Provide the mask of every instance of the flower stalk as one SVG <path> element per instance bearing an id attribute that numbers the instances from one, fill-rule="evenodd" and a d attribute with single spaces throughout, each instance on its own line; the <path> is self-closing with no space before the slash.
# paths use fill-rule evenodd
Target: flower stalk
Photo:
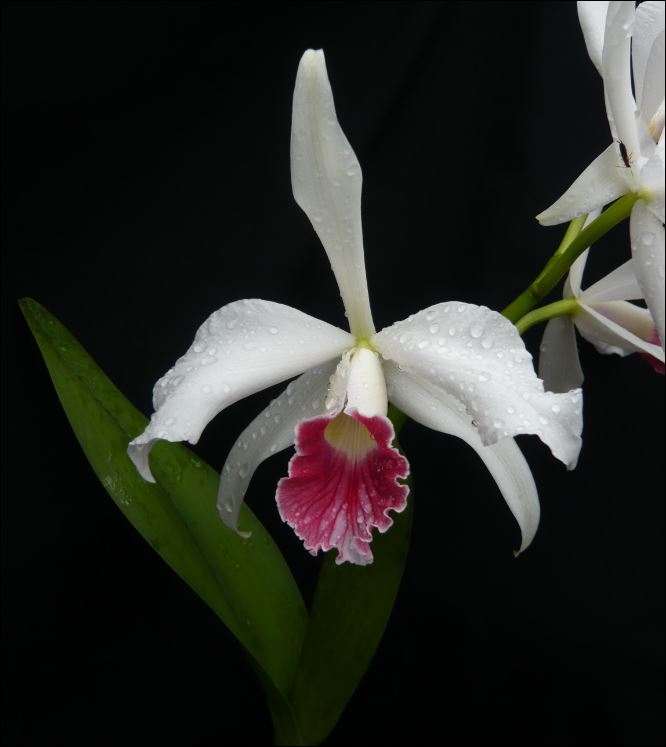
<path id="1" fill-rule="evenodd" d="M 544 297 L 548 295 L 567 272 L 573 263 L 585 249 L 592 245 L 619 223 L 630 216 L 633 206 L 640 196 L 632 192 L 620 198 L 613 203 L 582 231 L 576 222 L 585 220 L 585 215 L 573 220 L 562 242 L 555 253 L 530 286 L 503 310 L 502 314 L 515 324 L 531 311 Z"/>

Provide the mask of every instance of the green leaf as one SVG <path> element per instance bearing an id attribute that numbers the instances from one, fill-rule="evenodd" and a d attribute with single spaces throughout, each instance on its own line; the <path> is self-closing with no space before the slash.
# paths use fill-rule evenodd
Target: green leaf
<path id="1" fill-rule="evenodd" d="M 373 658 L 387 624 L 397 595 L 407 556 L 413 509 L 413 494 L 411 490 L 405 512 L 394 516 L 394 524 L 386 534 L 377 534 L 371 543 L 375 561 L 370 565 L 362 567 L 347 564 L 336 567 L 332 552 L 325 556 L 319 577 L 301 660 L 291 700 L 293 709 L 305 744 L 319 744 L 332 730 Z"/>
<path id="2" fill-rule="evenodd" d="M 292 687 L 307 623 L 307 614 L 299 591 L 284 559 L 267 532 L 246 506 L 241 513 L 241 524 L 252 531 L 251 539 L 242 539 L 223 525 L 216 512 L 218 474 L 181 444 L 159 443 L 150 458 L 157 485 L 145 483 L 126 454 L 128 441 L 144 430 L 147 420 L 123 396 L 66 328 L 32 299 L 22 299 L 20 305 L 42 353 L 62 405 L 91 466 L 121 511 L 157 552 L 215 612 L 249 652 L 264 684 L 276 727 L 283 734 L 298 734 L 286 696 Z"/>

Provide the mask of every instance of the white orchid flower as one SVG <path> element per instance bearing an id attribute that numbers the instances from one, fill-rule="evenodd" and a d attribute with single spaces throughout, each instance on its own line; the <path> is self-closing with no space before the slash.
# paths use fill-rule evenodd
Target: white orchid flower
<path id="1" fill-rule="evenodd" d="M 634 204 L 630 219 L 630 236 L 636 274 L 647 304 L 655 321 L 662 347 L 665 343 L 664 190 L 664 1 L 646 0 L 637 9 L 634 2 L 578 2 L 579 17 L 590 57 L 603 77 L 607 113 L 614 142 L 584 170 L 562 197 L 536 218 L 544 225 L 554 225 L 591 212 L 628 193 L 635 193 L 639 198 Z M 631 75 L 632 62 L 636 100 L 632 92 Z"/>
<path id="2" fill-rule="evenodd" d="M 633 258 L 628 261 L 585 290 L 580 287 L 589 249 L 572 264 L 564 289 L 564 298 L 576 301 L 576 310 L 570 315 L 551 318 L 545 329 L 540 348 L 539 373 L 549 391 L 562 392 L 582 385 L 584 378 L 578 355 L 575 330 L 601 353 L 625 356 L 636 352 L 642 355 L 660 373 L 664 374 L 664 355 L 652 316 L 648 310 L 627 302 L 632 299 L 642 299 L 643 295 L 636 279 Z"/>
<path id="3" fill-rule="evenodd" d="M 538 497 L 529 467 L 512 437 L 520 433 L 537 434 L 561 461 L 573 468 L 580 450 L 582 425 L 580 389 L 564 394 L 545 393 L 518 332 L 502 315 L 483 307 L 457 302 L 436 304 L 376 334 L 371 314 L 365 273 L 361 221 L 361 167 L 337 120 L 323 52 L 308 50 L 301 59 L 294 92 L 291 149 L 292 183 L 295 199 L 307 215 L 324 246 L 338 283 L 352 333 L 346 332 L 289 307 L 268 301 L 244 300 L 222 307 L 201 326 L 191 347 L 154 387 L 155 411 L 146 430 L 129 444 L 129 454 L 146 480 L 153 480 L 147 457 L 156 440 L 197 442 L 206 424 L 223 409 L 245 396 L 302 373 L 240 436 L 222 469 L 218 505 L 222 520 L 236 531 L 239 512 L 250 478 L 263 459 L 296 443 L 296 453 L 289 463 L 289 476 L 279 482 L 276 497 L 281 517 L 292 526 L 310 552 L 338 548 L 337 562 L 370 563 L 372 530 L 386 531 L 393 522 L 388 512 L 404 510 L 409 488 L 400 482 L 410 472 L 408 462 L 392 445 L 395 430 L 387 416 L 388 398 L 407 415 L 433 429 L 462 438 L 475 449 L 493 475 L 521 529 L 523 550 L 535 534 L 539 516 Z"/>

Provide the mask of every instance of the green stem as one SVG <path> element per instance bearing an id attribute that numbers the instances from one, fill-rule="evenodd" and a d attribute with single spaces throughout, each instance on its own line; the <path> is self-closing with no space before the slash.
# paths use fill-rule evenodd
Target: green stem
<path id="1" fill-rule="evenodd" d="M 574 314 L 579 307 L 578 302 L 574 299 L 565 299 L 547 305 L 534 310 L 528 313 L 515 323 L 516 328 L 521 336 L 531 327 L 557 316 L 570 315 Z"/>
<path id="2" fill-rule="evenodd" d="M 405 414 L 392 404 L 389 404 L 388 413 L 388 417 L 393 424 L 396 438 L 408 418 Z"/>
<path id="3" fill-rule="evenodd" d="M 572 222 L 560 246 L 541 272 L 527 289 L 503 310 L 502 314 L 514 323 L 526 315 L 554 288 L 580 254 L 615 226 L 630 215 L 632 208 L 639 196 L 630 192 L 611 205 L 584 229 L 580 230 L 584 218 L 578 218 Z"/>

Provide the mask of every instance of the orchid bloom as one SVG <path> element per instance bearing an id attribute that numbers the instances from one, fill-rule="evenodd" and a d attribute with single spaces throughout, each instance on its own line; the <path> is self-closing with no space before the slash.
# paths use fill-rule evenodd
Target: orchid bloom
<path id="1" fill-rule="evenodd" d="M 562 197 L 536 218 L 544 225 L 555 225 L 589 213 L 628 193 L 639 196 L 633 207 L 630 220 L 630 237 L 637 279 L 655 322 L 662 348 L 665 342 L 664 188 L 664 1 L 646 0 L 637 9 L 634 2 L 578 2 L 578 12 L 589 55 L 603 78 L 607 113 L 614 142 L 584 170 Z M 632 62 L 636 99 L 632 92 L 631 76 Z"/>
<path id="2" fill-rule="evenodd" d="M 395 430 L 387 416 L 388 398 L 408 416 L 430 428 L 462 438 L 476 450 L 492 474 L 522 530 L 521 551 L 530 543 L 538 525 L 539 503 L 531 471 L 512 437 L 520 433 L 537 434 L 561 461 L 573 468 L 581 447 L 581 390 L 558 394 L 545 392 L 517 330 L 503 316 L 487 308 L 458 302 L 440 303 L 376 333 L 371 314 L 364 263 L 361 221 L 361 167 L 337 120 L 323 52 L 308 50 L 300 61 L 294 94 L 291 145 L 292 186 L 296 201 L 307 215 L 326 250 L 342 296 L 351 332 L 346 332 L 289 307 L 262 300 L 241 300 L 218 309 L 199 329 L 191 347 L 154 386 L 154 413 L 146 430 L 129 444 L 129 454 L 145 479 L 153 481 L 147 457 L 156 440 L 197 442 L 204 427 L 220 410 L 255 392 L 301 373 L 238 438 L 222 470 L 217 508 L 223 521 L 237 532 L 239 511 L 250 480 L 258 465 L 272 454 L 296 444 L 288 476 L 279 481 L 276 498 L 280 513 L 311 552 L 338 548 L 336 562 L 371 563 L 372 530 L 386 531 L 393 522 L 388 512 L 404 510 L 409 488 L 401 482 L 409 473 L 408 461 L 392 445 Z"/>
<path id="3" fill-rule="evenodd" d="M 575 329 L 601 353 L 625 356 L 635 352 L 641 353 L 659 373 L 664 373 L 664 352 L 661 347 L 653 319 L 649 311 L 628 302 L 629 299 L 642 299 L 642 294 L 631 259 L 585 290 L 581 290 L 581 282 L 589 250 L 587 250 L 572 264 L 564 289 L 564 298 L 576 301 L 575 311 L 569 315 L 551 318 L 545 329 L 540 348 L 539 365 L 539 374 L 550 391 L 564 391 L 582 385 L 583 377 L 576 344 Z"/>

